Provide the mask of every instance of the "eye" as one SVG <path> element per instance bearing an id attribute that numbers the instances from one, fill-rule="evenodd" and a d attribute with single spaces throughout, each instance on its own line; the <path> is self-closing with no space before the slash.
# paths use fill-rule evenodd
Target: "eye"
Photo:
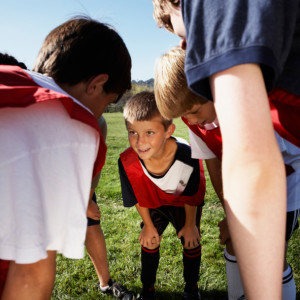
<path id="1" fill-rule="evenodd" d="M 154 131 L 147 131 L 148 136 L 149 135 L 153 135 L 154 133 Z"/>
<path id="2" fill-rule="evenodd" d="M 191 114 L 196 114 L 200 111 L 199 110 L 198 108 L 196 111 L 191 112 Z"/>
<path id="3" fill-rule="evenodd" d="M 129 130 L 128 133 L 130 135 L 135 135 L 137 133 L 135 131 Z"/>

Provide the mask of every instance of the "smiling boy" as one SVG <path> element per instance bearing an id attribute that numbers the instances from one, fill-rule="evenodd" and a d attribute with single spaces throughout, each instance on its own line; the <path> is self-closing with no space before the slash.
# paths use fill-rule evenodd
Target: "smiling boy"
<path id="1" fill-rule="evenodd" d="M 135 205 L 143 221 L 139 240 L 142 248 L 141 261 L 142 265 L 141 280 L 144 286 L 139 299 L 155 299 L 154 285 L 159 261 L 159 247 L 163 233 L 170 221 L 177 231 L 177 237 L 181 239 L 183 247 L 183 258 L 185 286 L 183 295 L 184 299 L 200 299 L 200 293 L 198 289 L 199 272 L 201 256 L 200 235 L 200 225 L 201 211 L 205 190 L 205 183 L 201 161 L 192 159 L 190 155 L 190 147 L 172 137 L 175 127 L 171 120 L 162 118 L 156 106 L 153 92 L 142 92 L 131 98 L 126 104 L 124 112 L 129 142 L 131 147 L 122 153 L 119 160 L 119 166 L 124 206 L 129 207 Z"/>

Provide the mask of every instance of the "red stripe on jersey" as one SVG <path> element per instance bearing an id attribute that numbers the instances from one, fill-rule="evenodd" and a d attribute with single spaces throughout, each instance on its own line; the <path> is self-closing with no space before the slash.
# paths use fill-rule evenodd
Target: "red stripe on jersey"
<path id="1" fill-rule="evenodd" d="M 211 151 L 221 160 L 222 156 L 222 139 L 220 129 L 219 127 L 216 128 L 211 130 L 207 130 L 202 128 L 198 125 L 190 125 L 187 120 L 186 118 L 182 117 L 183 122 L 189 127 L 192 132 L 203 140 Z"/>
<path id="2" fill-rule="evenodd" d="M 285 139 L 296 146 L 300 147 L 300 97 L 279 88 L 275 88 L 269 95 L 269 100 L 271 111 L 271 115 L 274 127 L 278 134 Z"/>

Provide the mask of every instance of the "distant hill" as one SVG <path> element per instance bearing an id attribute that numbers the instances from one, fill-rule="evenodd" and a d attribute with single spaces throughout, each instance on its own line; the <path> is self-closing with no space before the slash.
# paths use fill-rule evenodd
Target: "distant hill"
<path id="1" fill-rule="evenodd" d="M 136 84 L 142 86 L 152 87 L 153 89 L 154 85 L 154 79 L 152 78 L 145 81 L 141 80 L 138 81 L 132 80 L 132 84 Z"/>

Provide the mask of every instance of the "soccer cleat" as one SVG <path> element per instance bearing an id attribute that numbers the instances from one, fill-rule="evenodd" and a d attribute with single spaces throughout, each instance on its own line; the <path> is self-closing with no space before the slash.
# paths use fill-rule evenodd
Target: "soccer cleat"
<path id="1" fill-rule="evenodd" d="M 121 300 L 135 300 L 135 297 L 133 293 L 129 291 L 122 285 L 120 283 L 110 279 L 108 283 L 108 285 L 109 287 L 104 290 L 100 287 L 100 283 L 98 283 L 98 285 L 99 291 L 105 294 L 109 294 Z"/>

